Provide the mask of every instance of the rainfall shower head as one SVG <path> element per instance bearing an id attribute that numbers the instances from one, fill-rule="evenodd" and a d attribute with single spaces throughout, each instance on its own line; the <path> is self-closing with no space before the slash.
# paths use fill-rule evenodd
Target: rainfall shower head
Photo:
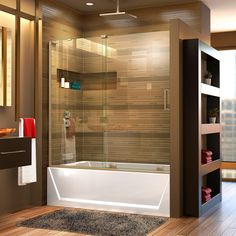
<path id="1" fill-rule="evenodd" d="M 119 0 L 117 0 L 117 5 L 116 12 L 107 13 L 99 14 L 99 16 L 104 17 L 108 18 L 106 19 L 115 20 L 121 20 L 130 19 L 137 18 L 137 16 L 130 14 L 126 12 L 120 12 Z"/>

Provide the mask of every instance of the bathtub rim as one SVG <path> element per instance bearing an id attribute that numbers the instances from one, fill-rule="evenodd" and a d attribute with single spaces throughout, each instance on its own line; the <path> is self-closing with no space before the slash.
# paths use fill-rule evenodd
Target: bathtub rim
<path id="1" fill-rule="evenodd" d="M 145 173 L 168 174 L 170 175 L 170 169 L 168 171 L 148 170 L 129 169 L 122 169 L 114 168 L 96 167 L 91 167 L 81 166 L 77 167 L 74 165 L 69 166 L 69 165 L 64 164 L 60 164 L 58 165 L 50 165 L 47 167 L 60 168 L 76 169 L 87 170 L 94 170 L 98 171 L 100 170 L 104 171 L 104 170 L 108 171 L 123 172 L 132 172 Z M 152 164 L 155 165 L 162 165 L 169 166 L 169 168 L 170 168 L 170 164 Z M 131 163 L 134 164 L 146 164 L 144 163 Z"/>

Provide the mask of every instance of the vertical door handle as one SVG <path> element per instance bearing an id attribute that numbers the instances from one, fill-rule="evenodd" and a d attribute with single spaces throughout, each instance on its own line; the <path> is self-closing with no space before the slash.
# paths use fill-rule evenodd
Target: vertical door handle
<path id="1" fill-rule="evenodd" d="M 169 89 L 164 89 L 164 111 L 169 111 L 170 110 L 169 105 Z"/>

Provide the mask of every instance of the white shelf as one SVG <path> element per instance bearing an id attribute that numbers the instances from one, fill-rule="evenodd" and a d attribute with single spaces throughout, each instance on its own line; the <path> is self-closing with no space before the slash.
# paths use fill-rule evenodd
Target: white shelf
<path id="1" fill-rule="evenodd" d="M 220 89 L 216 87 L 202 83 L 201 84 L 201 93 L 207 95 L 218 97 L 220 97 Z"/>
<path id="2" fill-rule="evenodd" d="M 221 124 L 217 124 L 218 123 L 214 124 L 201 124 L 201 134 L 207 134 L 220 133 L 221 131 Z"/>

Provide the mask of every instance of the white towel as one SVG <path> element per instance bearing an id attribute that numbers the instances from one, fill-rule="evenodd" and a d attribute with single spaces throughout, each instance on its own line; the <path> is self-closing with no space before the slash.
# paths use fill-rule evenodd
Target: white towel
<path id="1" fill-rule="evenodd" d="M 72 136 L 73 137 L 67 138 L 66 133 L 67 132 L 66 129 L 67 125 L 66 124 L 67 120 L 65 119 L 63 119 L 62 134 L 62 140 L 61 151 L 62 159 L 65 163 L 68 162 L 75 162 L 76 160 L 76 139 L 74 135 Z"/>
<path id="2" fill-rule="evenodd" d="M 18 185 L 20 186 L 35 182 L 37 182 L 37 178 L 36 163 L 36 138 L 32 138 L 31 145 L 31 165 L 20 167 L 18 167 Z M 24 137 L 24 121 L 21 117 L 19 124 L 19 137 Z"/>

